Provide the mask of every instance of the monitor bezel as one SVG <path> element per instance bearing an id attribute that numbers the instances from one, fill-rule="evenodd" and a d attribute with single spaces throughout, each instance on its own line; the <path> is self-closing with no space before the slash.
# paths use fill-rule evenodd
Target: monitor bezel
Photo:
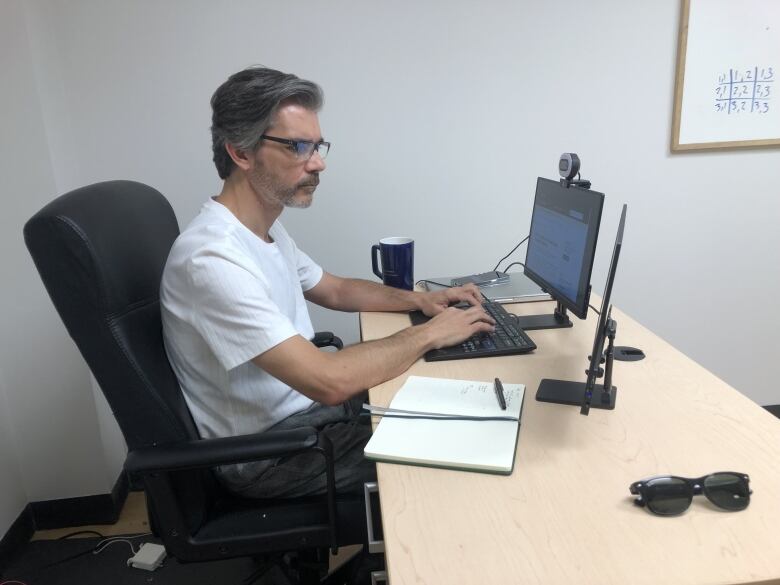
<path id="1" fill-rule="evenodd" d="M 596 191 L 575 186 L 565 187 L 560 182 L 538 177 L 531 217 L 532 217 L 526 254 L 524 274 L 580 319 L 586 318 L 589 305 L 591 288 L 590 284 L 594 262 L 604 202 L 604 194 Z M 528 256 L 531 249 L 534 228 L 533 219 L 542 184 L 553 186 L 562 193 L 575 192 L 587 196 L 596 197 L 598 217 L 596 221 L 588 224 L 588 232 L 586 244 L 586 258 L 582 260 L 587 267 L 587 277 L 578 283 L 577 298 L 579 303 L 573 302 L 559 290 L 548 282 L 531 268 L 528 267 Z M 591 257 L 587 257 L 588 251 Z"/>

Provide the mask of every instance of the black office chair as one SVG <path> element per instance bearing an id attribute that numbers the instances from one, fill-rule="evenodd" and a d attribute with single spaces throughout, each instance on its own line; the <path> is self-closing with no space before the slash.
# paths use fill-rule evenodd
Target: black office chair
<path id="1" fill-rule="evenodd" d="M 164 543 L 168 554 L 183 562 L 204 561 L 250 555 L 274 563 L 285 557 L 288 576 L 317 583 L 327 566 L 328 552 L 341 545 L 366 543 L 365 505 L 361 496 L 335 494 L 332 451 L 325 436 L 312 427 L 219 439 L 200 439 L 163 346 L 158 290 L 165 261 L 179 230 L 172 207 L 159 192 L 141 183 L 113 180 L 77 189 L 54 200 L 30 219 L 24 227 L 24 238 L 50 297 L 106 397 L 130 449 L 124 468 L 143 477 L 152 527 Z M 328 496 L 281 500 L 250 500 L 231 495 L 217 482 L 210 469 L 215 466 L 278 457 L 310 449 L 318 450 L 326 459 L 329 475 Z M 319 332 L 313 341 L 318 345 L 342 346 L 339 338 Z M 297 551 L 306 562 L 290 569 L 290 551 Z"/>
<path id="2" fill-rule="evenodd" d="M 780 405 L 765 405 L 764 408 L 777 417 L 780 418 Z"/>

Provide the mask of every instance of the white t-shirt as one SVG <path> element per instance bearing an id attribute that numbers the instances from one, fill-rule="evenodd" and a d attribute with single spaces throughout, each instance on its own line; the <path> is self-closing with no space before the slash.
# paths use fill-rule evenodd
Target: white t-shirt
<path id="1" fill-rule="evenodd" d="M 308 408 L 311 400 L 253 364 L 250 360 L 296 334 L 311 340 L 314 332 L 302 292 L 317 285 L 324 271 L 298 248 L 278 220 L 270 227 L 271 245 L 246 228 L 224 205 L 210 199 L 203 206 L 199 214 L 175 241 L 164 269 L 160 296 L 165 347 L 192 415 L 203 439 L 261 432 L 290 415 Z"/>

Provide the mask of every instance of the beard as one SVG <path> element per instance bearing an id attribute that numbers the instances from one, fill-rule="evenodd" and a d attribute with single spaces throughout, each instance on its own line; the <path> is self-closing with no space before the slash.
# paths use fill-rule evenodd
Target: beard
<path id="1" fill-rule="evenodd" d="M 266 172 L 263 172 L 263 168 L 258 166 L 252 169 L 248 175 L 249 182 L 257 197 L 263 201 L 272 205 L 279 205 L 291 208 L 307 208 L 312 204 L 314 191 L 319 182 L 318 174 L 312 175 L 292 186 L 284 184 L 277 178 Z"/>

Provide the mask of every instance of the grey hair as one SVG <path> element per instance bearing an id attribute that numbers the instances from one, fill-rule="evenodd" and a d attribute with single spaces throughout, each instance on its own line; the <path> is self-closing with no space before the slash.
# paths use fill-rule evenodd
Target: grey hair
<path id="1" fill-rule="evenodd" d="M 296 103 L 308 109 L 316 112 L 322 107 L 323 95 L 321 88 L 316 84 L 293 75 L 260 66 L 254 66 L 231 75 L 216 91 L 211 98 L 212 116 L 212 137 L 213 159 L 220 178 L 227 179 L 235 165 L 225 147 L 228 142 L 238 150 L 248 152 L 256 149 L 262 135 L 271 124 L 281 102 L 285 101 Z"/>

